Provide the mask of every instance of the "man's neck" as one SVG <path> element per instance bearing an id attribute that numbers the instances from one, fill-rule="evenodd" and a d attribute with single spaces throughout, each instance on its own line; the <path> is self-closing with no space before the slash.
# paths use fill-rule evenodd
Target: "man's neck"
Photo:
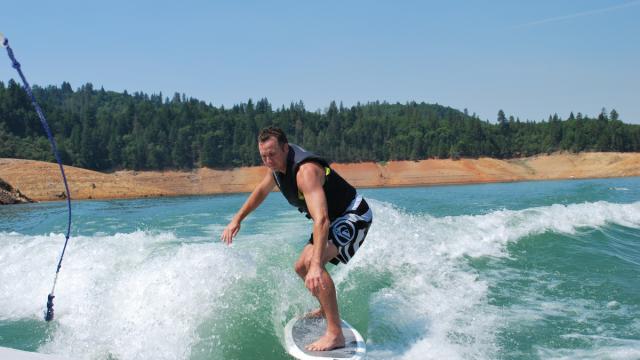
<path id="1" fill-rule="evenodd" d="M 287 146 L 285 152 L 285 161 L 283 167 L 283 169 L 280 169 L 276 170 L 286 175 L 286 171 L 288 166 L 289 159 L 289 155 L 291 150 L 289 146 Z"/>

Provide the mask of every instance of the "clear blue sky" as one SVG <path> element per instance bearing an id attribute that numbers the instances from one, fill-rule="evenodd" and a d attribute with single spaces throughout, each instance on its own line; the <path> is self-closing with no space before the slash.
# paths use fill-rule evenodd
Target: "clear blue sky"
<path id="1" fill-rule="evenodd" d="M 346 105 L 377 100 L 437 103 L 478 114 L 483 119 L 495 120 L 499 108 L 521 119 L 540 120 L 555 112 L 565 119 L 571 111 L 596 116 L 604 106 L 608 111 L 615 107 L 624 122 L 640 123 L 640 0 L 436 1 L 214 1 L 4 1 L 0 7 L 0 30 L 9 40 L 30 82 L 40 85 L 58 85 L 68 80 L 75 89 L 88 81 L 106 90 L 171 94 L 178 92 L 218 105 L 228 106 L 265 97 L 276 107 L 301 99 L 309 110 L 325 109 L 333 99 Z M 4 53 L 0 65 L 0 81 L 17 77 Z"/>

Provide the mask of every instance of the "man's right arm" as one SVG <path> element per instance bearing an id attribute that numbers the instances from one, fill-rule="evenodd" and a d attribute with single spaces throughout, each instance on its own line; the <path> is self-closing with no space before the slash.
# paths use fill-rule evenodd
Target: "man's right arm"
<path id="1" fill-rule="evenodd" d="M 230 223 L 225 228 L 221 236 L 221 240 L 228 245 L 232 244 L 233 239 L 239 231 L 242 220 L 260 205 L 275 186 L 276 184 L 271 171 L 267 171 L 264 178 L 262 180 L 253 191 L 241 208 L 234 216 Z"/>

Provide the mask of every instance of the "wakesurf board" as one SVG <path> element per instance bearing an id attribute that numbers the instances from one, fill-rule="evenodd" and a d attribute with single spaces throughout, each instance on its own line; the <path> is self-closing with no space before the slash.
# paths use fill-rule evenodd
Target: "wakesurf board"
<path id="1" fill-rule="evenodd" d="M 306 346 L 312 343 L 322 336 L 326 330 L 326 321 L 323 317 L 313 318 L 302 316 L 291 319 L 285 328 L 285 344 L 290 355 L 301 360 L 325 360 L 329 359 L 352 360 L 361 360 L 366 358 L 366 345 L 362 337 L 355 328 L 354 328 L 345 321 L 341 319 L 341 325 L 345 341 L 345 347 L 327 351 L 310 351 L 305 349 Z"/>

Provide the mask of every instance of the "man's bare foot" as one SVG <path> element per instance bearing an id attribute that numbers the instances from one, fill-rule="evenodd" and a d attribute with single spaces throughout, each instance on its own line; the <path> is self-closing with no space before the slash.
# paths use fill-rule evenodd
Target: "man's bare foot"
<path id="1" fill-rule="evenodd" d="M 305 348 L 310 351 L 326 351 L 334 349 L 341 348 L 345 346 L 345 341 L 344 337 L 341 333 L 337 336 L 327 333 L 322 337 L 315 342 L 306 346 Z"/>
<path id="2" fill-rule="evenodd" d="M 309 319 L 324 318 L 325 316 L 324 311 L 320 308 L 318 308 L 318 309 L 311 311 L 304 315 L 304 318 Z"/>

